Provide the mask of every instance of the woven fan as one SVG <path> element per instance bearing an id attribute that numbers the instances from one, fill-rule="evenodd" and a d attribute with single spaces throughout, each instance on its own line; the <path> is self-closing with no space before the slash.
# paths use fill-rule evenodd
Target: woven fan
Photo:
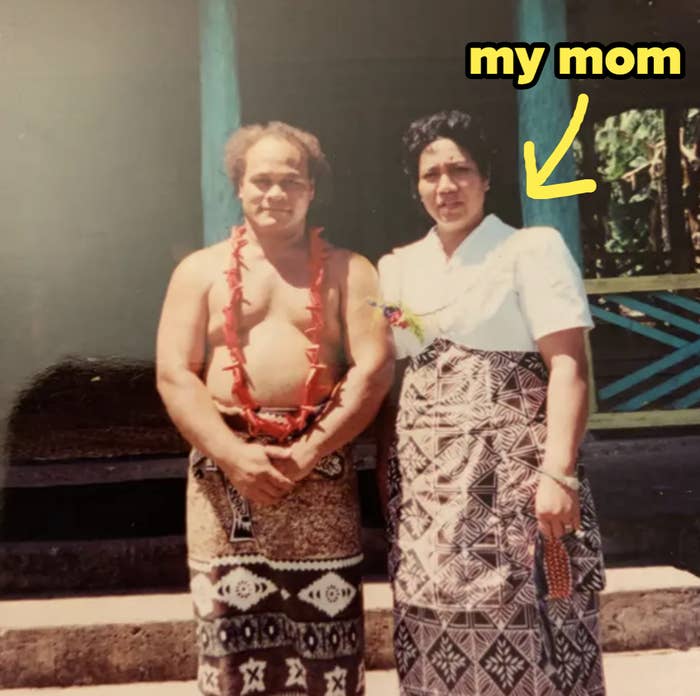
<path id="1" fill-rule="evenodd" d="M 550 538 L 545 538 L 543 552 L 544 569 L 548 591 L 549 599 L 561 599 L 569 597 L 572 592 L 572 577 L 571 562 L 566 548 L 560 539 Z"/>

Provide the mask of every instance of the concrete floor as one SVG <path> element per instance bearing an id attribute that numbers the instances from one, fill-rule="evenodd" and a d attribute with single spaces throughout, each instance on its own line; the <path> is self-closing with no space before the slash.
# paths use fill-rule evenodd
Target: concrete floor
<path id="1" fill-rule="evenodd" d="M 98 615 L 103 622 L 140 622 L 152 611 L 156 603 L 159 618 L 179 619 L 191 617 L 190 598 L 185 594 L 112 597 L 78 598 L 67 598 L 56 600 L 21 600 L 0 602 L 0 635 L 3 629 L 31 627 L 38 625 L 51 626 L 94 624 Z M 605 666 L 608 696 L 700 696 L 700 647 L 684 651 L 649 651 L 634 653 L 605 653 Z M 0 689 L 1 696 L 197 696 L 194 682 L 172 682 L 136 683 L 65 688 L 44 688 Z M 654 588 L 695 587 L 700 579 L 673 568 L 614 569 L 609 572 L 607 593 L 626 592 L 653 592 Z M 396 672 L 391 671 L 370 671 L 367 676 L 367 696 L 396 696 L 398 692 Z M 367 608 L 375 609 L 391 606 L 391 594 L 387 583 L 367 583 L 365 601 Z"/>
<path id="2" fill-rule="evenodd" d="M 605 667 L 608 696 L 698 696 L 700 692 L 700 647 L 687 651 L 667 651 L 632 653 L 611 653 L 605 655 Z M 166 682 L 156 683 L 92 686 L 86 687 L 0 690 L 1 696 L 196 696 L 197 692 L 193 682 Z M 367 696 L 395 696 L 399 693 L 396 673 L 392 671 L 374 671 L 367 674 Z"/>

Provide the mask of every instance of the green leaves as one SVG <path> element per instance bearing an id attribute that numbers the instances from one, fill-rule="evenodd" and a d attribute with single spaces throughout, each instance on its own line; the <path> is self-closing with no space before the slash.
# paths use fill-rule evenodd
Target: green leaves
<path id="1" fill-rule="evenodd" d="M 608 183 L 607 210 L 603 211 L 606 224 L 604 250 L 614 258 L 620 275 L 654 272 L 660 270 L 653 267 L 646 267 L 644 258 L 649 250 L 660 251 L 652 240 L 652 219 L 658 219 L 658 208 L 665 184 L 664 159 L 665 155 L 663 111 L 650 109 L 640 110 L 633 109 L 607 118 L 595 125 L 595 147 L 598 173 L 601 180 Z M 650 256 L 649 263 L 653 265 L 655 261 Z"/>
<path id="2" fill-rule="evenodd" d="M 635 110 L 607 117 L 601 125 L 597 125 L 595 136 L 595 147 L 598 159 L 598 172 L 605 181 L 612 182 L 631 171 L 651 164 L 653 158 L 658 149 L 663 146 L 664 131 L 663 114 L 661 110 Z"/>

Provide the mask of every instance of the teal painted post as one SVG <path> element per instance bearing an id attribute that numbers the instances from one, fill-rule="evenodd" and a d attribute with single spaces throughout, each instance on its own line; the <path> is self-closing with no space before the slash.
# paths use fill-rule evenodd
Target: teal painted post
<path id="1" fill-rule="evenodd" d="M 542 166 L 562 137 L 569 123 L 573 112 L 568 81 L 557 79 L 554 75 L 554 47 L 557 42 L 566 41 L 566 0 L 519 0 L 517 16 L 517 40 L 527 42 L 545 41 L 550 47 L 549 56 L 537 84 L 533 87 L 518 91 L 518 106 L 520 194 L 524 225 L 528 226 L 537 225 L 549 225 L 557 228 L 562 234 L 575 259 L 582 265 L 582 253 L 578 197 L 574 196 L 545 200 L 537 200 L 527 197 L 523 156 L 523 143 L 528 140 L 534 141 L 538 168 Z M 558 183 L 576 180 L 576 174 L 573 152 L 569 151 L 557 166 L 547 183 Z"/>
<path id="2" fill-rule="evenodd" d="M 235 38 L 235 0 L 200 0 L 199 16 L 200 28 L 201 138 L 201 185 L 204 232 L 204 245 L 210 245 L 226 238 L 232 225 L 237 223 L 241 218 L 239 202 L 224 171 L 223 162 L 223 148 L 228 137 L 241 123 L 239 86 L 237 68 Z"/>

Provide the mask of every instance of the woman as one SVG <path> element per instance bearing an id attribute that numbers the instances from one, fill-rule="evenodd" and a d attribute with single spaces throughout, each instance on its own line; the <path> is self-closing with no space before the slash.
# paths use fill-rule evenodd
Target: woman
<path id="1" fill-rule="evenodd" d="M 394 443 L 388 462 L 379 460 L 379 473 L 386 478 L 391 541 L 390 568 L 395 600 L 395 652 L 403 694 L 426 694 L 550 696 L 604 694 L 598 626 L 597 592 L 604 584 L 599 535 L 589 487 L 575 461 L 587 417 L 587 374 L 584 333 L 592 324 L 579 271 L 558 232 L 550 228 L 514 229 L 483 210 L 490 184 L 489 149 L 477 120 L 467 114 L 451 110 L 412 122 L 404 138 L 405 166 L 426 212 L 436 223 L 425 237 L 380 259 L 379 268 L 386 315 L 391 317 L 399 356 L 409 357 L 400 393 Z M 564 589 L 555 564 L 560 560 Z"/>

